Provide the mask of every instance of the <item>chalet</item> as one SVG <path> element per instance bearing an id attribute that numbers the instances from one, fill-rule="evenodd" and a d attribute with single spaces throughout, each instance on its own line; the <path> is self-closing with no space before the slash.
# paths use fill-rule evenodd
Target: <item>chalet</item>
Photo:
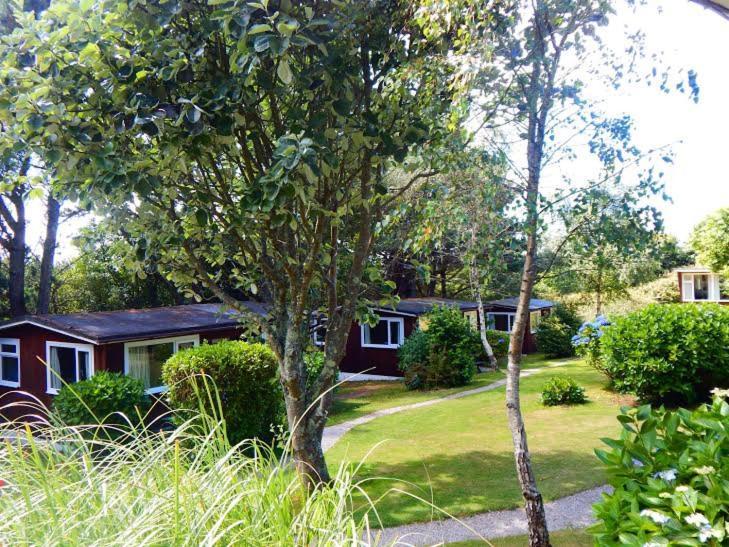
<path id="1" fill-rule="evenodd" d="M 725 304 L 729 304 L 729 283 L 718 274 L 713 272 L 708 268 L 700 266 L 693 266 L 695 267 L 684 268 L 676 270 L 678 278 L 678 284 L 681 302 L 692 302 L 696 303 L 705 302 L 711 302 Z"/>
<path id="2" fill-rule="evenodd" d="M 194 304 L 159 308 L 88 313 L 33 315 L 16 318 L 0 324 L 0 407 L 12 401 L 18 391 L 26 392 L 48 404 L 64 383 L 73 383 L 88 378 L 96 372 L 103 370 L 130 375 L 142 381 L 149 394 L 165 392 L 161 374 L 163 362 L 179 350 L 223 339 L 237 339 L 244 333 L 236 314 L 217 304 Z M 370 372 L 375 374 L 400 375 L 397 365 L 397 350 L 416 327 L 421 317 L 438 305 L 457 306 L 476 328 L 478 324 L 477 305 L 473 302 L 433 298 L 405 298 L 391 309 L 377 309 L 380 320 L 376 326 L 353 323 L 340 369 L 346 372 Z M 517 299 L 506 299 L 486 303 L 488 327 L 510 332 L 513 325 Z M 542 316 L 548 313 L 553 303 L 546 301 L 532 300 L 529 323 L 524 343 L 524 353 L 536 351 L 533 332 Z M 254 313 L 266 315 L 266 305 L 253 302 L 242 302 Z M 315 328 L 313 334 L 314 344 L 323 345 L 322 331 Z"/>
<path id="3" fill-rule="evenodd" d="M 470 320 L 474 328 L 478 328 L 478 307 L 475 302 L 429 297 L 423 298 L 402 298 L 394 308 L 383 308 L 375 310 L 381 319 L 376 326 L 354 323 L 350 331 L 345 356 L 340 365 L 342 371 L 351 373 L 366 372 L 382 375 L 403 375 L 398 366 L 397 350 L 403 342 L 417 327 L 421 318 L 436 306 L 456 306 Z M 484 309 L 488 328 L 508 332 L 512 331 L 518 302 L 518 298 L 508 298 L 484 303 Z M 542 317 L 550 313 L 554 303 L 546 300 L 531 299 L 530 315 L 523 345 L 524 354 L 536 352 L 535 332 Z M 315 342 L 322 343 L 321 337 L 315 333 Z"/>

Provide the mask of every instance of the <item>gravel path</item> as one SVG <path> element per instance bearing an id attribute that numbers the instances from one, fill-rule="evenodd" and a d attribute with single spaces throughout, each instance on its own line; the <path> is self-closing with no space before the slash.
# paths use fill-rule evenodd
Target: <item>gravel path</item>
<path id="1" fill-rule="evenodd" d="M 326 451 L 334 445 L 342 436 L 355 427 L 369 422 L 380 417 L 397 413 L 407 410 L 429 406 L 443 402 L 493 390 L 503 387 L 506 383 L 506 378 L 481 387 L 455 393 L 445 396 L 410 404 L 379 410 L 352 420 L 335 425 L 326 427 L 323 434 L 322 445 L 324 451 Z M 568 361 L 563 363 L 556 363 L 542 368 L 522 370 L 521 375 L 522 378 L 536 374 L 547 369 L 563 366 L 570 363 Z"/>
<path id="2" fill-rule="evenodd" d="M 487 512 L 463 518 L 412 524 L 373 531 L 368 543 L 376 543 L 384 545 L 408 545 L 421 546 L 475 539 L 488 539 L 525 534 L 527 530 L 526 518 L 523 509 Z M 601 486 L 553 501 L 545 504 L 545 508 L 549 530 L 558 530 L 570 528 L 583 528 L 593 523 L 592 505 L 600 499 L 602 493 L 610 491 L 608 486 Z"/>

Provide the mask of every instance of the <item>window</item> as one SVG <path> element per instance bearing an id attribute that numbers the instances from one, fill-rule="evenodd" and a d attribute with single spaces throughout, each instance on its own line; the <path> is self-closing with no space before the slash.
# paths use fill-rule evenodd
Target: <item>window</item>
<path id="1" fill-rule="evenodd" d="M 86 344 L 79 344 L 59 342 L 46 342 L 47 375 L 47 393 L 56 395 L 64 384 L 74 383 L 89 378 L 93 373 L 93 346 Z"/>
<path id="2" fill-rule="evenodd" d="M 465 317 L 469 320 L 469 324 L 470 322 L 472 328 L 478 330 L 479 326 L 478 315 L 478 311 L 476 310 L 469 310 L 464 313 Z"/>
<path id="3" fill-rule="evenodd" d="M 320 326 L 315 328 L 312 335 L 313 343 L 317 346 L 324 346 L 326 334 L 326 326 Z"/>
<path id="4" fill-rule="evenodd" d="M 20 374 L 19 339 L 0 339 L 0 386 L 17 388 L 20 384 Z"/>
<path id="5" fill-rule="evenodd" d="M 541 323 L 542 317 L 541 311 L 530 311 L 530 331 L 532 334 L 536 333 L 540 323 Z"/>
<path id="6" fill-rule="evenodd" d="M 125 374 L 141 380 L 148 393 L 159 393 L 167 390 L 162 381 L 162 367 L 166 360 L 178 351 L 199 345 L 199 335 L 171 338 L 125 343 Z"/>
<path id="7" fill-rule="evenodd" d="M 397 348 L 402 345 L 404 338 L 404 320 L 401 318 L 381 318 L 379 322 L 373 327 L 367 324 L 361 325 L 361 341 L 362 347 L 385 348 Z"/>
<path id="8" fill-rule="evenodd" d="M 515 321 L 515 313 L 499 312 L 489 312 L 487 315 L 487 324 L 489 329 L 503 331 L 509 333 L 511 332 Z"/>
<path id="9" fill-rule="evenodd" d="M 693 275 L 693 300 L 709 300 L 709 276 L 705 274 L 701 274 L 699 275 Z"/>

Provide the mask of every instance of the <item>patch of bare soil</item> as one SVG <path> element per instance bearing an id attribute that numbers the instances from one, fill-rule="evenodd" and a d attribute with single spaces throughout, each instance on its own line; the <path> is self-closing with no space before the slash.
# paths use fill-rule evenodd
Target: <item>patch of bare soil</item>
<path id="1" fill-rule="evenodd" d="M 352 399 L 367 396 L 388 386 L 392 385 L 392 382 L 382 381 L 384 382 L 364 382 L 358 383 L 357 387 L 347 388 L 341 388 L 334 394 L 334 399 Z"/>

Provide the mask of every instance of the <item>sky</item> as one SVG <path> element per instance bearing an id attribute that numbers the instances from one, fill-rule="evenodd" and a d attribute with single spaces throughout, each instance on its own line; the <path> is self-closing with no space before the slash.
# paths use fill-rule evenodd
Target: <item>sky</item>
<path id="1" fill-rule="evenodd" d="M 621 5 L 607 28 L 602 30 L 607 45 L 619 51 L 625 43 L 625 31 L 639 29 L 644 32 L 647 52 L 663 53 L 663 58 L 675 69 L 693 69 L 698 75 L 700 98 L 697 105 L 685 95 L 675 92 L 668 94 L 639 83 L 625 87 L 618 91 L 587 81 L 587 92 L 601 101 L 604 109 L 614 115 L 629 114 L 634 120 L 634 142 L 641 150 L 670 146 L 674 154 L 674 164 L 664 166 L 666 191 L 673 201 L 656 203 L 663 213 L 666 231 L 684 242 L 697 222 L 718 208 L 729 206 L 729 47 L 729 21 L 687 0 L 650 0 L 648 4 L 634 9 Z M 75 256 L 72 238 L 81 226 L 89 220 L 85 217 L 66 222 L 60 227 L 58 257 L 62 260 Z M 45 229 L 41 203 L 35 202 L 29 206 L 28 243 L 38 252 Z M 576 171 L 578 176 L 592 177 L 591 167 L 576 164 L 560 168 Z"/>

